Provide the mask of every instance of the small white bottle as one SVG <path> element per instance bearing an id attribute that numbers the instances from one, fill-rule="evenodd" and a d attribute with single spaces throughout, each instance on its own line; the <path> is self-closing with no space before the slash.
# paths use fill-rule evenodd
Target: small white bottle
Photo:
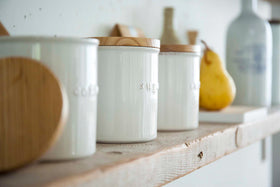
<path id="1" fill-rule="evenodd" d="M 262 106 L 271 106 L 271 95 L 272 73 L 272 37 L 271 28 L 268 22 L 259 17 L 256 13 L 257 5 L 257 0 L 241 0 L 242 8 L 241 14 L 233 21 L 229 27 L 227 35 L 227 57 L 226 61 L 228 70 L 236 83 L 237 93 L 233 104 L 241 105 Z"/>

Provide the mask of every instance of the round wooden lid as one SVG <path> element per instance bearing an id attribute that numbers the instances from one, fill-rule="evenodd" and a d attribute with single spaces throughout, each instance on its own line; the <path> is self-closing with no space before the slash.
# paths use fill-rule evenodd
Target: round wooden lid
<path id="1" fill-rule="evenodd" d="M 198 45 L 187 45 L 176 44 L 172 45 L 161 45 L 160 52 L 183 52 L 196 53 L 200 53 L 201 51 L 201 47 Z"/>
<path id="2" fill-rule="evenodd" d="M 156 39 L 145 38 L 131 37 L 93 37 L 99 40 L 99 46 L 128 46 L 143 47 L 158 48 L 159 50 L 160 46 L 160 40 Z"/>
<path id="3" fill-rule="evenodd" d="M 52 72 L 46 67 L 38 61 L 27 58 L 17 57 L 9 57 L 0 59 L 0 140 L 0 172 L 6 172 L 23 166 L 40 158 L 54 143 L 61 133 L 67 117 L 68 108 L 66 94 L 59 82 Z"/>

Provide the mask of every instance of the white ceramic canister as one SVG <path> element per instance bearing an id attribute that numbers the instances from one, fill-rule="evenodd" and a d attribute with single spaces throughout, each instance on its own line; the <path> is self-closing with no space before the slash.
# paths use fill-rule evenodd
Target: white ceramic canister
<path id="1" fill-rule="evenodd" d="M 197 128 L 199 124 L 198 114 L 199 116 L 199 99 L 200 77 L 200 46 L 192 45 L 161 45 L 161 51 L 159 57 L 159 83 L 160 87 L 159 92 L 158 119 L 158 130 L 167 131 L 189 130 Z"/>
<path id="2" fill-rule="evenodd" d="M 271 26 L 272 30 L 273 45 L 272 50 L 273 48 L 272 57 L 272 104 L 275 105 L 279 105 L 280 103 L 280 20 L 270 20 L 269 22 Z"/>
<path id="3" fill-rule="evenodd" d="M 71 159 L 83 157 L 91 155 L 95 152 L 96 142 L 96 121 L 97 95 L 98 91 L 97 82 L 97 54 L 98 40 L 94 39 L 63 38 L 47 37 L 20 37 L 17 36 L 13 37 L 0 37 L 0 58 L 10 56 L 18 56 L 29 57 L 40 61 L 50 68 L 59 79 L 64 86 L 67 92 L 69 103 L 69 110 L 68 121 L 62 134 L 58 141 L 47 153 L 43 158 L 50 160 Z"/>
<path id="4" fill-rule="evenodd" d="M 97 142 L 114 143 L 122 143 L 143 142 L 155 139 L 157 135 L 157 115 L 158 93 L 158 57 L 160 44 L 160 40 L 143 38 L 121 37 L 98 37 L 100 44 L 98 51 L 98 59 L 99 63 L 98 72 L 99 87 L 100 89 L 98 101 L 97 137 Z"/>

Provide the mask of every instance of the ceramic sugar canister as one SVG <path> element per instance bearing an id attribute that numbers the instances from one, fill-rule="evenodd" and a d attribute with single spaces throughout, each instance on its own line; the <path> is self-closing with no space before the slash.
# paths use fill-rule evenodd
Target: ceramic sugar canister
<path id="1" fill-rule="evenodd" d="M 157 135 L 157 117 L 158 95 L 158 57 L 160 45 L 160 41 L 155 39 L 126 37 L 97 37 L 100 41 L 100 47 L 98 52 L 99 68 L 98 78 L 100 91 L 98 101 L 98 115 L 97 142 L 116 143 L 122 143 L 143 142 L 155 139 Z"/>

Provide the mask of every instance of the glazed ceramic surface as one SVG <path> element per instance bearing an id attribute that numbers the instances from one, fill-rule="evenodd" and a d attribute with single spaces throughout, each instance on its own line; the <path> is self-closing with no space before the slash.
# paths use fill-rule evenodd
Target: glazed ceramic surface
<path id="1" fill-rule="evenodd" d="M 158 125 L 158 129 L 166 131 L 171 130 L 189 130 L 194 129 L 198 127 L 199 97 L 199 93 L 200 83 L 199 79 L 200 73 L 199 69 L 200 65 L 200 58 L 199 53 L 175 52 L 161 52 L 159 56 L 159 83 L 160 87 L 159 94 Z"/>
<path id="2" fill-rule="evenodd" d="M 120 143 L 141 142 L 155 139 L 157 135 L 157 114 L 158 92 L 158 57 L 159 49 L 145 47 L 117 46 L 100 46 L 98 54 L 99 62 L 98 75 L 100 91 L 98 101 L 98 114 L 97 139 L 99 142 Z"/>
<path id="3" fill-rule="evenodd" d="M 235 105 L 262 106 L 270 106 L 271 104 L 272 67 L 272 39 L 271 28 L 268 22 L 259 17 L 256 12 L 257 0 L 241 0 L 242 10 L 239 16 L 230 24 L 227 35 L 227 56 L 226 60 L 227 70 L 234 80 L 236 87 L 236 96 L 233 103 Z"/>
<path id="4" fill-rule="evenodd" d="M 97 97 L 98 90 L 97 81 L 97 52 L 98 40 L 92 39 L 58 38 L 44 37 L 0 37 L 0 57 L 17 56 L 29 57 L 40 61 L 50 68 L 59 79 L 65 88 L 67 92 L 69 103 L 69 114 L 68 121 L 63 133 L 54 147 L 53 146 L 44 157 L 44 159 L 68 159 L 84 157 L 91 155 L 95 152 L 96 140 L 96 119 Z"/>

